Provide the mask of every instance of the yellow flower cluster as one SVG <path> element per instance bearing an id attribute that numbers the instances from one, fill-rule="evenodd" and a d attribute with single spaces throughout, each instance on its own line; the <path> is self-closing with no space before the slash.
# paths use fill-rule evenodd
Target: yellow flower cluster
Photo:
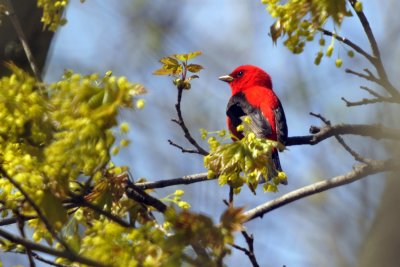
<path id="1" fill-rule="evenodd" d="M 81 177 L 92 177 L 93 183 L 102 178 L 101 171 L 110 162 L 110 150 L 115 140 L 112 128 L 117 125 L 117 117 L 119 108 L 126 107 L 133 107 L 133 97 L 145 91 L 141 85 L 129 83 L 125 77 L 116 77 L 109 73 L 102 78 L 97 74 L 83 76 L 68 70 L 60 81 L 46 86 L 37 82 L 31 76 L 14 66 L 10 65 L 13 75 L 0 78 L 0 152 L 1 169 L 6 176 L 0 179 L 0 200 L 7 209 L 11 209 L 20 204 L 23 199 L 20 192 L 13 187 L 11 181 L 18 183 L 27 194 L 43 209 L 42 213 L 51 218 L 54 223 L 63 223 L 66 217 L 60 202 L 73 190 L 69 187 Z M 123 128 L 126 133 L 130 127 L 124 124 Z M 26 212 L 30 213 L 29 207 Z M 128 144 L 127 139 L 124 144 Z"/>
<path id="2" fill-rule="evenodd" d="M 60 25 L 64 25 L 66 23 L 66 19 L 63 17 L 63 13 L 65 8 L 68 4 L 69 0 L 38 0 L 37 4 L 39 8 L 43 8 L 43 13 L 42 18 L 41 20 L 45 27 L 52 31 L 55 31 Z"/>

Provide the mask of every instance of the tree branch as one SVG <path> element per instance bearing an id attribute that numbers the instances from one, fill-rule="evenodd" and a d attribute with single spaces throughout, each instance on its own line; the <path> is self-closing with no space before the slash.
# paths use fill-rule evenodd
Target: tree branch
<path id="1" fill-rule="evenodd" d="M 245 230 L 241 232 L 248 246 L 248 249 L 241 247 L 235 244 L 231 244 L 231 246 L 239 250 L 244 252 L 248 257 L 253 267 L 259 267 L 259 265 L 255 256 L 254 251 L 254 239 L 253 235 L 249 235 Z"/>
<path id="2" fill-rule="evenodd" d="M 185 185 L 204 181 L 216 179 L 219 177 L 217 176 L 216 176 L 212 178 L 208 178 L 207 173 L 201 173 L 197 174 L 189 175 L 178 178 L 169 179 L 156 181 L 154 182 L 146 182 L 136 183 L 135 186 L 143 190 L 149 189 L 162 188 L 177 185 L 185 184 Z"/>
<path id="3" fill-rule="evenodd" d="M 349 0 L 350 3 L 357 15 L 367 36 L 369 42 L 371 46 L 372 51 L 374 58 L 372 62 L 376 69 L 379 75 L 382 82 L 382 85 L 392 96 L 399 97 L 400 95 L 399 91 L 393 86 L 389 80 L 385 69 L 383 65 L 378 45 L 369 23 L 367 18 L 362 10 L 358 12 L 355 7 L 357 0 Z"/>
<path id="4" fill-rule="evenodd" d="M 135 184 L 128 182 L 128 183 L 125 190 L 128 197 L 138 202 L 146 205 L 151 206 L 158 210 L 160 212 L 165 212 L 167 208 L 167 207 L 163 202 L 156 198 L 148 194 L 141 188 Z"/>
<path id="5" fill-rule="evenodd" d="M 184 133 L 185 138 L 197 149 L 197 152 L 190 152 L 193 153 L 197 153 L 203 155 L 208 155 L 208 152 L 199 145 L 191 135 L 183 119 L 183 117 L 181 111 L 181 102 L 182 98 L 183 88 L 182 88 L 178 86 L 178 91 L 177 102 L 175 106 L 177 112 L 178 118 L 178 120 L 172 120 L 175 122 L 180 126 Z M 178 145 L 177 145 L 171 141 L 169 141 L 171 145 L 173 145 L 179 148 L 184 152 L 188 152 L 190 150 L 186 150 L 182 147 Z"/>
<path id="6" fill-rule="evenodd" d="M 373 160 L 365 158 L 358 153 L 353 150 L 344 140 L 340 135 L 334 135 L 335 138 L 350 155 L 354 157 L 355 160 L 364 163 L 369 163 L 373 162 Z M 325 126 L 331 127 L 331 122 L 325 118 L 325 117 L 320 114 L 311 113 L 309 114 L 320 119 L 327 125 Z"/>
<path id="7" fill-rule="evenodd" d="M 400 130 L 391 128 L 385 127 L 379 124 L 372 125 L 366 124 L 336 124 L 338 125 L 319 127 L 311 126 L 310 131 L 313 135 L 303 136 L 299 136 L 289 137 L 286 143 L 286 146 L 303 145 L 314 145 L 326 139 L 336 135 L 348 135 L 346 134 L 356 135 L 374 138 L 378 140 L 383 139 L 400 140 Z"/>
<path id="8" fill-rule="evenodd" d="M 83 256 L 77 255 L 69 251 L 61 251 L 39 244 L 35 243 L 23 238 L 18 237 L 0 228 L 0 236 L 1 236 L 10 241 L 23 246 L 30 249 L 30 250 L 42 252 L 51 255 L 68 259 L 72 261 L 77 262 L 91 266 L 100 267 L 107 266 L 103 264 L 95 261 L 94 261 Z"/>
<path id="9" fill-rule="evenodd" d="M 374 161 L 369 164 L 361 164 L 354 166 L 353 170 L 345 174 L 337 176 L 328 180 L 315 183 L 295 190 L 275 199 L 258 206 L 244 213 L 247 218 L 246 222 L 254 219 L 258 217 L 262 218 L 264 214 L 300 199 L 337 187 L 348 184 L 373 174 L 389 171 L 400 170 L 400 166 L 397 160 L 391 159 L 390 160 L 380 161 Z"/>
<path id="10" fill-rule="evenodd" d="M 10 0 L 6 0 L 6 6 L 7 9 L 5 13 L 10 19 L 13 25 L 19 39 L 21 43 L 28 60 L 33 73 L 38 81 L 41 82 L 42 80 L 40 72 L 37 66 L 36 60 L 35 59 L 30 48 L 23 30 L 19 21 L 16 15 L 12 4 Z"/>
<path id="11" fill-rule="evenodd" d="M 353 49 L 358 53 L 362 55 L 372 63 L 374 63 L 374 57 L 369 54 L 359 46 L 354 43 L 348 39 L 344 37 L 342 37 L 338 35 L 337 34 L 322 28 L 318 28 L 317 30 L 321 32 L 325 35 L 330 36 L 347 45 Z"/>

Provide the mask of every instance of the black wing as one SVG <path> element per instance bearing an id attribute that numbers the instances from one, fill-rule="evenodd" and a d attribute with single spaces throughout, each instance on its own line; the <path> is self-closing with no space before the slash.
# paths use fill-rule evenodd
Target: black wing
<path id="1" fill-rule="evenodd" d="M 279 100 L 278 99 L 279 103 L 278 108 L 274 110 L 275 115 L 275 119 L 277 134 L 277 140 L 283 144 L 286 144 L 287 139 L 288 135 L 288 129 L 287 127 L 285 114 L 282 106 Z"/>
<path id="2" fill-rule="evenodd" d="M 226 113 L 230 119 L 234 127 L 239 126 L 242 122 L 243 117 L 248 116 L 251 118 L 251 122 L 249 125 L 250 129 L 257 137 L 261 138 L 265 138 L 271 134 L 272 134 L 272 130 L 271 126 L 267 120 L 263 115 L 260 109 L 254 108 L 246 99 L 243 93 L 238 93 L 231 97 L 228 103 Z M 282 112 L 278 112 L 284 115 L 283 110 L 282 108 Z"/>

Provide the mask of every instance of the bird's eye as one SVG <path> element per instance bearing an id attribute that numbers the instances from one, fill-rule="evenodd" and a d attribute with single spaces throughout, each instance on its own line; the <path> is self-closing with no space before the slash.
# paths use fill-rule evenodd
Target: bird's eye
<path id="1" fill-rule="evenodd" d="M 239 77 L 243 76 L 244 72 L 243 71 L 239 71 L 237 74 L 237 77 Z"/>

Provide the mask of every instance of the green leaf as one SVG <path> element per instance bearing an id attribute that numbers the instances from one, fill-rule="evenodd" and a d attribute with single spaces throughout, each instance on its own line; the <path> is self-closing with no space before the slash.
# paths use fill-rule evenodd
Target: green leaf
<path id="1" fill-rule="evenodd" d="M 202 54 L 202 52 L 200 51 L 194 51 L 196 52 L 192 52 L 185 54 L 175 54 L 174 57 L 179 60 L 184 61 L 186 61 L 194 58 Z"/>
<path id="2" fill-rule="evenodd" d="M 174 73 L 175 72 L 171 69 L 169 69 L 161 68 L 153 72 L 153 75 L 173 75 Z"/>
<path id="3" fill-rule="evenodd" d="M 60 200 L 54 196 L 51 192 L 47 191 L 46 191 L 42 193 L 44 194 L 39 194 L 39 198 L 37 202 L 38 205 L 43 213 L 44 217 L 57 229 L 63 225 L 67 220 L 67 213 Z"/>
<path id="4" fill-rule="evenodd" d="M 175 58 L 171 57 L 165 57 L 163 58 L 159 61 L 165 65 L 170 66 L 179 66 L 180 64 Z"/>
<path id="5" fill-rule="evenodd" d="M 202 66 L 198 64 L 189 64 L 187 67 L 187 69 L 189 72 L 196 73 L 202 70 L 203 68 L 204 70 L 203 66 Z"/>

